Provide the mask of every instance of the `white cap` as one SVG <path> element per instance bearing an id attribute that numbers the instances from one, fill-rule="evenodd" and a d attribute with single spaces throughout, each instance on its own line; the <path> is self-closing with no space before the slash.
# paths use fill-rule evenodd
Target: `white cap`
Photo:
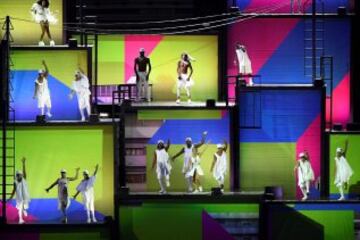
<path id="1" fill-rule="evenodd" d="M 88 170 L 84 170 L 83 173 L 83 174 L 88 175 L 89 175 L 89 171 Z"/>
<path id="2" fill-rule="evenodd" d="M 23 172 L 21 170 L 17 170 L 16 173 L 16 175 L 23 175 Z"/>
<path id="3" fill-rule="evenodd" d="M 192 138 L 190 137 L 188 137 L 184 140 L 187 141 L 192 141 Z"/>
<path id="4" fill-rule="evenodd" d="M 38 72 L 40 74 L 42 74 L 46 72 L 42 69 L 39 69 Z"/>
<path id="5" fill-rule="evenodd" d="M 223 144 L 217 144 L 217 148 L 220 149 L 224 148 Z"/>
<path id="6" fill-rule="evenodd" d="M 145 48 L 141 48 L 140 47 L 139 52 L 145 52 Z"/>
<path id="7" fill-rule="evenodd" d="M 299 156 L 300 158 L 305 157 L 305 153 L 304 152 L 300 152 L 302 153 L 299 153 Z"/>
<path id="8" fill-rule="evenodd" d="M 67 171 L 65 169 L 61 169 L 60 173 L 66 173 Z"/>
<path id="9" fill-rule="evenodd" d="M 158 140 L 157 144 L 161 144 L 160 143 L 164 144 L 164 141 L 162 140 Z"/>
<path id="10" fill-rule="evenodd" d="M 343 151 L 343 149 L 341 148 L 337 148 L 336 151 L 338 153 L 342 153 Z"/>
<path id="11" fill-rule="evenodd" d="M 81 75 L 81 72 L 78 70 L 76 70 L 75 73 L 75 75 Z"/>

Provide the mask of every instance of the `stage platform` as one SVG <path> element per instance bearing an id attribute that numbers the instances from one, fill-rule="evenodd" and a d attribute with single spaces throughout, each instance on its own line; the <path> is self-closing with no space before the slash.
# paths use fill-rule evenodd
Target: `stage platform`
<path id="1" fill-rule="evenodd" d="M 30 120 L 23 120 L 17 121 L 15 122 L 15 126 L 82 126 L 80 125 L 87 126 L 106 125 L 111 125 L 115 122 L 119 122 L 121 120 L 117 119 L 114 120 L 110 118 L 106 118 L 102 119 L 102 118 L 97 122 L 93 122 L 77 120 L 48 120 L 44 123 L 38 123 L 34 121 Z M 9 123 L 10 126 L 13 123 Z"/>
<path id="2" fill-rule="evenodd" d="M 217 102 L 216 101 L 215 106 L 206 106 L 206 102 L 193 102 L 189 103 L 185 101 L 184 101 L 180 103 L 179 104 L 174 101 L 166 101 L 162 102 L 133 102 L 131 103 L 131 107 L 138 108 L 169 108 L 173 109 L 190 108 L 224 108 L 229 106 L 233 106 L 236 104 L 230 102 L 228 106 L 226 102 Z"/>

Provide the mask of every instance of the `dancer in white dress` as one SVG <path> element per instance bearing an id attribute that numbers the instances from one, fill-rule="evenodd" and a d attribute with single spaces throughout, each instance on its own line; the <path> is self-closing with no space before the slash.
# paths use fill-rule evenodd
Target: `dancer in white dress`
<path id="1" fill-rule="evenodd" d="M 35 87 L 34 94 L 33 98 L 37 100 L 38 104 L 39 105 L 37 105 L 40 110 L 40 115 L 45 115 L 45 107 L 46 109 L 46 114 L 48 117 L 52 117 L 51 110 L 52 105 L 51 102 L 50 91 L 48 86 L 48 82 L 47 78 L 49 74 L 49 71 L 45 61 L 43 59 L 42 63 L 45 69 L 40 69 L 38 75 L 37 79 L 35 81 Z"/>
<path id="2" fill-rule="evenodd" d="M 14 187 L 9 199 L 10 201 L 14 196 L 16 193 L 16 207 L 18 211 L 19 221 L 17 223 L 22 224 L 26 221 L 22 218 L 27 216 L 27 210 L 29 207 L 30 200 L 30 196 L 26 179 L 27 176 L 26 173 L 25 163 L 26 159 L 22 157 L 22 165 L 23 169 L 21 172 L 20 170 L 16 171 L 16 177 L 14 183 Z"/>
<path id="3" fill-rule="evenodd" d="M 68 190 L 68 185 L 70 181 L 74 181 L 78 179 L 79 172 L 80 168 L 76 168 L 76 173 L 74 177 L 67 177 L 67 173 L 65 169 L 60 170 L 61 176 L 60 178 L 59 178 L 49 187 L 46 190 L 47 194 L 54 186 L 58 185 L 58 207 L 61 211 L 63 215 L 62 223 L 67 223 L 67 215 L 66 211 L 70 205 L 70 198 Z"/>
<path id="4" fill-rule="evenodd" d="M 224 191 L 224 187 L 225 177 L 227 169 L 227 158 L 226 153 L 228 145 L 225 139 L 223 144 L 217 144 L 217 151 L 214 155 L 214 159 L 212 163 L 210 171 L 213 175 L 219 186 L 222 192 Z"/>
<path id="5" fill-rule="evenodd" d="M 156 165 L 156 171 L 158 182 L 159 180 L 160 189 L 159 193 L 162 194 L 166 194 L 166 187 L 170 187 L 170 182 L 171 164 L 170 164 L 168 151 L 170 147 L 170 140 L 167 141 L 166 146 L 163 140 L 159 140 L 157 146 L 157 148 L 154 153 L 153 161 L 152 165 L 152 169 L 153 171 Z"/>
<path id="6" fill-rule="evenodd" d="M 294 170 L 296 171 L 297 169 L 298 185 L 302 192 L 303 196 L 302 200 L 304 201 L 307 200 L 310 192 L 310 184 L 312 180 L 313 182 L 315 178 L 314 176 L 314 172 L 311 165 L 309 155 L 306 151 L 299 154 L 299 159 L 297 162 Z"/>
<path id="7" fill-rule="evenodd" d="M 195 60 L 185 52 L 181 54 L 181 58 L 178 62 L 177 71 L 178 76 L 177 85 L 177 99 L 175 103 L 180 104 L 180 94 L 182 89 L 185 89 L 188 98 L 188 102 L 190 105 L 191 101 L 191 88 L 194 84 L 194 82 L 192 78 L 191 77 L 193 73 L 193 68 L 190 62 Z"/>
<path id="8" fill-rule="evenodd" d="M 90 222 L 96 223 L 97 221 L 95 217 L 94 196 L 94 186 L 96 178 L 96 175 L 98 171 L 100 165 L 96 165 L 94 171 L 93 176 L 89 177 L 89 171 L 85 170 L 83 173 L 84 178 L 79 185 L 78 185 L 76 189 L 77 191 L 73 198 L 74 198 L 74 201 L 80 192 L 81 192 L 84 206 L 87 214 L 87 223 L 92 223 Z"/>
<path id="9" fill-rule="evenodd" d="M 79 70 L 75 72 L 75 80 L 73 81 L 71 93 L 70 93 L 69 97 L 71 100 L 76 92 L 78 103 L 79 111 L 81 115 L 81 121 L 85 121 L 86 117 L 86 115 L 89 117 L 91 113 L 90 96 L 91 94 L 89 80 L 82 69 L 79 66 Z"/>
<path id="10" fill-rule="evenodd" d="M 56 24 L 57 20 L 50 10 L 50 1 L 48 0 L 39 0 L 33 4 L 31 8 L 31 12 L 33 17 L 33 19 L 36 23 L 40 24 L 41 30 L 42 32 L 40 37 L 39 46 L 45 46 L 43 39 L 46 33 L 50 41 L 50 46 L 55 46 L 55 41 L 52 39 L 49 26 L 51 24 Z"/>
<path id="11" fill-rule="evenodd" d="M 344 190 L 346 190 L 348 186 L 350 179 L 354 172 L 347 161 L 346 157 L 346 153 L 348 148 L 348 140 L 346 140 L 344 149 L 340 148 L 336 148 L 335 167 L 335 179 L 334 183 L 338 188 L 340 193 L 340 197 L 338 200 L 340 201 L 345 200 Z"/>
<path id="12" fill-rule="evenodd" d="M 208 146 L 209 142 L 207 144 L 201 152 L 199 152 L 197 148 L 193 148 L 191 162 L 191 166 L 190 175 L 192 176 L 192 180 L 194 184 L 195 188 L 194 193 L 203 192 L 203 188 L 201 184 L 200 177 L 204 175 L 204 172 L 201 166 L 201 157 L 204 153 Z"/>
<path id="13" fill-rule="evenodd" d="M 250 58 L 249 58 L 247 50 L 245 46 L 240 44 L 241 43 L 237 43 L 235 49 L 235 58 L 234 63 L 238 68 L 238 74 L 241 75 L 252 75 L 252 67 Z M 248 85 L 252 87 L 253 83 L 252 77 L 249 77 Z"/>
<path id="14" fill-rule="evenodd" d="M 187 191 L 190 193 L 194 192 L 193 191 L 193 186 L 192 188 L 193 182 L 193 178 L 191 170 L 192 170 L 192 166 L 191 164 L 193 152 L 193 148 L 200 148 L 205 142 L 207 134 L 206 130 L 202 135 L 202 138 L 200 142 L 196 144 L 193 144 L 192 139 L 189 137 L 185 139 L 185 145 L 178 153 L 174 155 L 172 159 L 173 161 L 179 156 L 183 154 L 184 154 L 184 160 L 183 165 L 182 172 L 184 175 L 187 185 Z"/>

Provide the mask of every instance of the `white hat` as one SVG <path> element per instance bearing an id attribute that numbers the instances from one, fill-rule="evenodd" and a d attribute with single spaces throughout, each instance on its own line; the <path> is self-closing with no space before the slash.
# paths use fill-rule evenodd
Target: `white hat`
<path id="1" fill-rule="evenodd" d="M 184 140 L 187 141 L 192 141 L 192 138 L 190 137 L 188 137 Z"/>
<path id="2" fill-rule="evenodd" d="M 343 149 L 341 148 L 337 148 L 336 151 L 338 153 L 342 153 L 343 151 Z"/>
<path id="3" fill-rule="evenodd" d="M 140 47 L 139 52 L 145 52 L 145 48 L 141 48 Z"/>
<path id="4" fill-rule="evenodd" d="M 16 175 L 23 175 L 23 172 L 21 170 L 17 170 L 16 173 Z"/>
<path id="5" fill-rule="evenodd" d="M 76 70 L 75 73 L 75 75 L 81 75 L 81 72 L 78 70 Z"/>
<path id="6" fill-rule="evenodd" d="M 160 143 L 164 144 L 164 141 L 162 140 L 158 140 L 157 144 L 161 144 Z"/>
<path id="7" fill-rule="evenodd" d="M 89 171 L 88 170 L 84 170 L 83 173 L 83 174 L 88 175 L 89 175 Z"/>
<path id="8" fill-rule="evenodd" d="M 60 173 L 66 173 L 67 171 L 65 169 L 61 169 Z"/>
<path id="9" fill-rule="evenodd" d="M 42 69 L 39 69 L 38 72 L 40 74 L 42 74 L 46 72 Z"/>
<path id="10" fill-rule="evenodd" d="M 300 152 L 302 153 L 299 153 L 299 156 L 300 158 L 305 157 L 305 153 L 304 152 Z"/>
<path id="11" fill-rule="evenodd" d="M 223 144 L 217 144 L 217 148 L 220 149 L 224 148 Z"/>

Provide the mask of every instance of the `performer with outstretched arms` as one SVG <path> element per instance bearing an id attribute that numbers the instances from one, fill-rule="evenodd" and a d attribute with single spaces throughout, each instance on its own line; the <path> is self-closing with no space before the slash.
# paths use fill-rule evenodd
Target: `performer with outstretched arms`
<path id="1" fill-rule="evenodd" d="M 223 144 L 217 144 L 217 151 L 214 155 L 213 163 L 212 163 L 211 167 L 210 172 L 212 172 L 214 177 L 222 191 L 224 191 L 224 185 L 225 177 L 227 169 L 227 158 L 226 153 L 228 145 L 225 139 Z"/>
<path id="2" fill-rule="evenodd" d="M 191 161 L 192 156 L 193 148 L 200 148 L 205 142 L 207 134 L 206 130 L 202 135 L 202 138 L 200 142 L 196 144 L 193 144 L 192 139 L 188 136 L 185 140 L 185 145 L 178 153 L 173 156 L 173 161 L 178 157 L 183 154 L 184 154 L 184 159 L 182 171 L 183 174 L 187 183 L 187 190 L 190 194 L 194 191 L 193 190 L 192 184 L 193 185 L 192 179 L 193 177 L 191 171 L 192 170 Z"/>
<path id="3" fill-rule="evenodd" d="M 170 186 L 170 178 L 171 166 L 169 160 L 169 156 L 168 151 L 170 147 L 170 140 L 167 141 L 166 146 L 163 140 L 159 140 L 155 151 L 154 154 L 152 166 L 152 170 L 156 167 L 156 171 L 158 182 L 159 180 L 160 189 L 159 193 L 161 194 L 165 194 L 166 192 L 166 186 Z"/>
<path id="4" fill-rule="evenodd" d="M 75 80 L 73 81 L 72 88 L 70 95 L 69 96 L 71 100 L 76 92 L 77 97 L 79 110 L 81 115 L 81 121 L 85 121 L 86 117 L 85 116 L 85 112 L 89 118 L 91 113 L 90 96 L 91 94 L 89 80 L 82 69 L 81 69 L 79 65 L 79 69 L 75 72 Z"/>
<path id="5" fill-rule="evenodd" d="M 309 155 L 306 151 L 299 154 L 299 160 L 298 160 L 294 169 L 296 171 L 297 169 L 298 185 L 302 192 L 303 196 L 302 200 L 304 201 L 307 200 L 310 192 L 310 185 L 311 181 L 314 181 L 314 172 L 311 165 Z"/>
<path id="6" fill-rule="evenodd" d="M 191 103 L 191 88 L 194 83 L 191 77 L 193 73 L 193 68 L 191 62 L 191 61 L 195 60 L 186 53 L 185 52 L 181 54 L 181 58 L 178 62 L 177 69 L 178 78 L 177 85 L 177 98 L 176 103 L 179 104 L 181 100 L 180 98 L 181 90 L 185 89 L 188 99 L 188 103 Z"/>
<path id="7" fill-rule="evenodd" d="M 46 114 L 48 117 L 52 117 L 51 110 L 51 106 L 52 106 L 51 102 L 50 91 L 48 86 L 48 82 L 47 78 L 49 74 L 49 71 L 45 61 L 43 59 L 42 63 L 44 67 L 44 69 L 40 69 L 38 72 L 38 76 L 36 80 L 35 81 L 35 87 L 33 99 L 37 99 L 38 105 L 39 110 L 40 108 L 40 113 L 41 115 L 45 115 L 45 107 L 46 109 Z"/>
<path id="8" fill-rule="evenodd" d="M 74 181 L 78 179 L 79 172 L 80 168 L 76 168 L 76 173 L 74 177 L 67 177 L 67 173 L 65 169 L 60 170 L 61 176 L 61 177 L 56 180 L 55 181 L 51 186 L 46 189 L 47 194 L 51 189 L 57 185 L 58 185 L 58 206 L 61 211 L 63 215 L 63 219 L 62 221 L 63 223 L 67 223 L 67 215 L 66 211 L 70 205 L 70 199 L 68 189 L 68 185 L 70 181 Z"/>
<path id="9" fill-rule="evenodd" d="M 22 161 L 22 165 L 23 169 L 22 171 L 18 170 L 16 173 L 13 190 L 10 196 L 9 200 L 11 200 L 14 196 L 16 193 L 16 207 L 18 211 L 19 221 L 17 223 L 22 224 L 26 221 L 22 218 L 27 216 L 27 209 L 29 208 L 30 198 L 28 187 L 26 179 L 27 177 L 25 165 L 26 160 L 24 156 L 21 161 Z"/>
<path id="10" fill-rule="evenodd" d="M 346 158 L 346 154 L 348 149 L 348 140 L 346 140 L 345 143 L 345 148 L 343 149 L 339 147 L 336 149 L 335 166 L 335 179 L 334 183 L 338 188 L 340 193 L 340 197 L 338 200 L 340 201 L 345 200 L 344 190 L 346 190 L 348 186 L 350 179 L 354 172 L 353 171 L 348 162 Z"/>
<path id="11" fill-rule="evenodd" d="M 90 222 L 96 223 L 97 221 L 95 217 L 94 196 L 94 186 L 96 178 L 96 175 L 98 171 L 100 165 L 96 165 L 94 171 L 93 176 L 89 177 L 89 172 L 88 170 L 84 170 L 83 175 L 84 177 L 80 184 L 78 185 L 76 189 L 77 191 L 73 198 L 76 199 L 76 198 L 81 191 L 83 202 L 87 215 L 87 223 L 92 223 Z"/>
<path id="12" fill-rule="evenodd" d="M 139 56 L 135 59 L 134 67 L 134 71 L 136 75 L 137 89 L 137 100 L 140 101 L 144 99 L 145 99 L 149 102 L 150 102 L 149 87 L 149 83 L 148 83 L 151 70 L 151 65 L 150 60 L 149 58 L 145 56 L 145 50 L 144 48 L 140 48 L 139 52 Z"/>

